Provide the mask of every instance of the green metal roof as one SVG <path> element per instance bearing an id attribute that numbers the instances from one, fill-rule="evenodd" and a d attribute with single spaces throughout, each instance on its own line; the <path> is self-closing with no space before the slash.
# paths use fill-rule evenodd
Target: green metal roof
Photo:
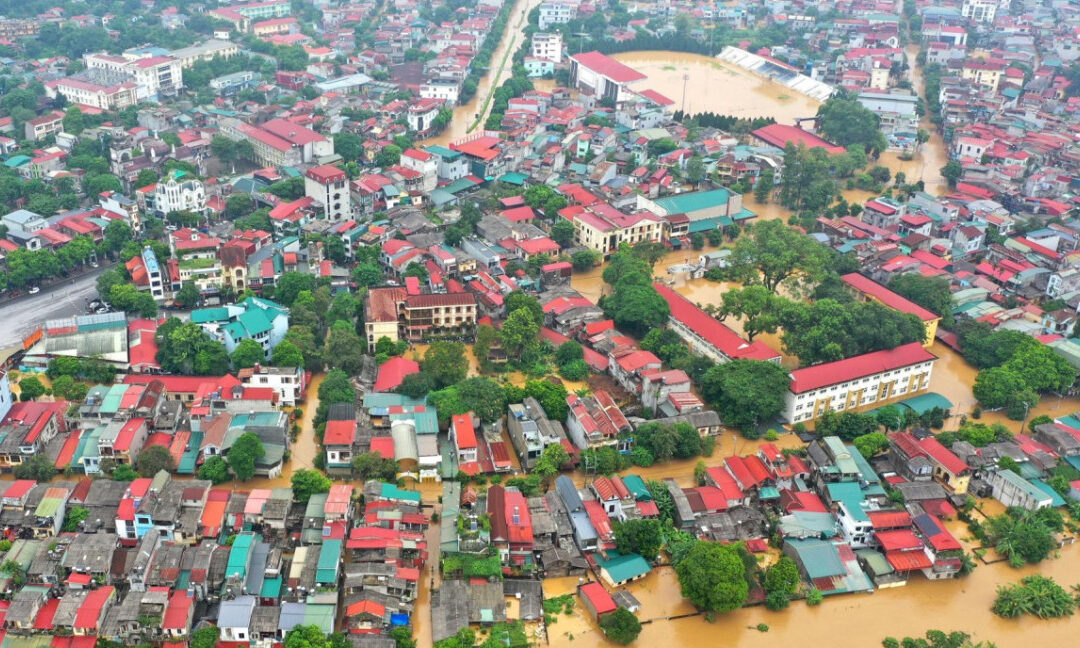
<path id="1" fill-rule="evenodd" d="M 200 324 L 210 322 L 224 321 L 229 319 L 229 313 L 227 308 L 223 307 L 216 307 L 212 308 L 206 308 L 193 310 L 190 315 L 191 321 Z"/>
<path id="2" fill-rule="evenodd" d="M 188 445 L 181 457 L 177 469 L 177 474 L 194 474 L 196 469 L 196 465 L 200 452 L 201 444 L 204 434 L 202 431 L 193 431 L 189 439 Z"/>
<path id="3" fill-rule="evenodd" d="M 799 557 L 799 561 L 811 579 L 826 578 L 844 575 L 846 571 L 836 548 L 831 542 L 817 539 L 787 539 L 786 543 L 794 548 Z"/>
<path id="4" fill-rule="evenodd" d="M 1036 478 L 1029 480 L 1034 486 L 1051 497 L 1052 501 L 1051 505 L 1055 507 L 1063 506 L 1067 503 L 1064 498 L 1048 484 L 1040 479 Z"/>
<path id="5" fill-rule="evenodd" d="M 262 587 L 259 596 L 263 598 L 271 598 L 276 599 L 280 596 L 283 580 L 281 576 L 279 576 L 264 579 Z"/>
<path id="6" fill-rule="evenodd" d="M 772 486 L 766 486 L 759 489 L 759 498 L 763 500 L 779 499 L 780 495 L 779 491 L 776 487 Z"/>
<path id="7" fill-rule="evenodd" d="M 884 493 L 880 486 L 863 489 L 858 482 L 834 482 L 826 484 L 830 501 L 843 503 L 848 512 L 855 521 L 869 521 L 868 517 L 863 509 L 862 505 L 867 495 L 876 495 Z"/>
<path id="8" fill-rule="evenodd" d="M 939 407 L 945 410 L 949 410 L 954 406 L 946 397 L 939 393 L 935 392 L 928 392 L 901 401 L 897 404 L 901 406 L 906 407 L 921 415 L 934 408 Z"/>
<path id="9" fill-rule="evenodd" d="M 1021 477 L 1011 470 L 1007 469 L 997 471 L 998 476 L 1008 482 L 1017 489 L 1022 491 L 1030 497 L 1037 500 L 1047 499 L 1049 496 L 1029 481 Z"/>
<path id="10" fill-rule="evenodd" d="M 624 475 L 622 480 L 627 489 L 632 493 L 637 501 L 652 501 L 652 496 L 646 485 L 644 480 L 638 475 Z"/>
<path id="11" fill-rule="evenodd" d="M 335 606 L 327 604 L 316 604 L 308 603 L 305 608 L 304 617 L 304 625 L 317 625 L 324 634 L 331 634 L 334 630 L 334 624 Z"/>
<path id="12" fill-rule="evenodd" d="M 669 214 L 693 212 L 727 205 L 732 195 L 730 191 L 722 188 L 716 190 L 683 193 L 658 199 L 653 202 L 665 209 Z"/>
<path id="13" fill-rule="evenodd" d="M 63 499 L 58 497 L 43 497 L 35 511 L 35 516 L 44 518 L 53 517 L 58 513 L 63 502 Z"/>
<path id="14" fill-rule="evenodd" d="M 254 547 L 254 533 L 240 533 L 235 539 L 231 548 L 227 565 L 226 573 L 226 577 L 237 576 L 242 580 L 246 579 L 249 556 Z"/>
<path id="15" fill-rule="evenodd" d="M 514 172 L 504 174 L 497 179 L 500 181 L 519 186 L 523 186 L 528 178 L 525 174 Z"/>
<path id="16" fill-rule="evenodd" d="M 607 571 L 613 581 L 617 583 L 627 581 L 647 574 L 651 569 L 650 563 L 641 556 L 637 554 L 626 554 L 617 556 L 605 561 L 597 561 L 598 565 L 603 569 Z"/>
<path id="17" fill-rule="evenodd" d="M 412 501 L 420 505 L 421 499 L 421 493 L 414 491 L 410 491 L 399 488 L 394 484 L 382 483 L 380 493 L 385 499 Z"/>
<path id="18" fill-rule="evenodd" d="M 338 570 L 341 560 L 342 541 L 338 538 L 324 541 L 322 547 L 317 565 L 316 578 L 316 584 L 336 584 L 338 574 Z"/>

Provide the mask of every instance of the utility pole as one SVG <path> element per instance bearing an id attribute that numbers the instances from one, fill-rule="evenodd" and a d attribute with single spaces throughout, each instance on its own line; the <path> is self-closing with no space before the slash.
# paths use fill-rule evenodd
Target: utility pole
<path id="1" fill-rule="evenodd" d="M 689 78 L 689 74 L 684 73 L 683 78 L 683 85 L 682 100 L 681 111 L 685 118 L 686 112 L 686 91 L 687 83 Z"/>

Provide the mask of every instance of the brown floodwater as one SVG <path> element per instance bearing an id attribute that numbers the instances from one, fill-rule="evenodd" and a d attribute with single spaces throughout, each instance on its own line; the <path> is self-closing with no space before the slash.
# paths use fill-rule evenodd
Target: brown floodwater
<path id="1" fill-rule="evenodd" d="M 469 102 L 458 106 L 454 109 L 452 121 L 445 131 L 438 135 L 418 142 L 420 146 L 441 145 L 445 146 L 468 135 L 470 126 L 479 118 L 480 124 L 474 132 L 480 132 L 491 108 L 490 102 L 485 106 L 481 117 L 481 108 L 489 95 L 509 76 L 513 61 L 513 53 L 521 44 L 525 38 L 524 31 L 528 24 L 527 20 L 528 12 L 540 4 L 540 0 L 517 0 L 509 19 L 504 33 L 491 59 L 491 67 L 478 84 L 477 92 Z M 509 50 L 510 54 L 504 61 L 503 57 Z"/>
<path id="2" fill-rule="evenodd" d="M 674 101 L 676 109 L 683 109 L 689 114 L 709 112 L 746 118 L 773 117 L 784 123 L 794 123 L 794 119 L 815 116 L 819 102 L 767 78 L 742 69 L 732 64 L 704 55 L 666 51 L 637 51 L 614 54 L 612 57 L 646 75 L 647 79 L 635 83 L 634 89 L 654 89 Z"/>

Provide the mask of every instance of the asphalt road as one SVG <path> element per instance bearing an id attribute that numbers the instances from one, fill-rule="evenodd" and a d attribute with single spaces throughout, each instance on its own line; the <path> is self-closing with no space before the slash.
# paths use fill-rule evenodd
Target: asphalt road
<path id="1" fill-rule="evenodd" d="M 96 284 L 96 277 L 107 268 L 103 266 L 73 280 L 63 281 L 41 289 L 39 293 L 32 295 L 25 294 L 13 300 L 0 302 L 0 349 L 20 343 L 23 337 L 47 320 L 87 314 L 87 302 L 97 297 Z"/>

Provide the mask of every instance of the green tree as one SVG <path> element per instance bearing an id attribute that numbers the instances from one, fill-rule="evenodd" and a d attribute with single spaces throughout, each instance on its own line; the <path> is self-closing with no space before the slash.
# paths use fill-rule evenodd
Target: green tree
<path id="1" fill-rule="evenodd" d="M 55 397 L 72 402 L 80 402 L 84 400 L 88 392 L 88 386 L 84 383 L 75 381 L 73 377 L 69 375 L 63 375 L 52 381 L 52 390 Z"/>
<path id="2" fill-rule="evenodd" d="M 242 339 L 231 355 L 231 360 L 233 369 L 238 370 L 252 367 L 265 362 L 265 353 L 261 344 L 251 339 Z"/>
<path id="3" fill-rule="evenodd" d="M 761 285 L 750 285 L 740 289 L 730 290 L 723 294 L 722 303 L 718 316 L 722 319 L 731 316 L 744 318 L 743 329 L 747 339 L 751 341 L 760 333 L 775 333 L 779 327 L 781 314 L 788 301 Z"/>
<path id="4" fill-rule="evenodd" d="M 828 262 L 828 250 L 811 237 L 795 230 L 778 220 L 770 220 L 753 224 L 747 227 L 743 236 L 737 242 L 723 272 L 724 276 L 747 285 L 761 284 L 772 293 L 776 292 L 781 283 L 798 278 L 808 282 L 815 282 L 823 276 Z"/>
<path id="5" fill-rule="evenodd" d="M 304 360 L 303 366 L 310 371 L 319 371 L 323 369 L 322 348 L 317 341 L 313 332 L 310 328 L 303 326 L 290 326 L 283 342 L 289 342 L 299 349 L 303 356 Z"/>
<path id="6" fill-rule="evenodd" d="M 615 522 L 613 529 L 616 537 L 616 549 L 620 554 L 637 553 L 651 562 L 658 557 L 663 540 L 662 530 L 658 519 L 632 519 L 624 522 Z"/>
<path id="7" fill-rule="evenodd" d="M 516 359 L 520 364 L 527 366 L 534 361 L 540 346 L 539 337 L 540 321 L 536 320 L 530 309 L 522 307 L 511 312 L 503 324 L 500 337 L 504 348 L 509 356 Z"/>
<path id="8" fill-rule="evenodd" d="M 979 372 L 973 386 L 973 394 L 982 406 L 989 409 L 994 409 L 1007 406 L 1015 396 L 1026 389 L 1026 385 L 1020 375 L 1004 367 L 993 367 Z"/>
<path id="9" fill-rule="evenodd" d="M 884 433 L 878 432 L 871 433 L 859 436 L 854 439 L 853 443 L 862 456 L 868 460 L 872 458 L 876 455 L 888 449 L 889 445 L 888 437 Z"/>
<path id="10" fill-rule="evenodd" d="M 309 291 L 314 292 L 317 286 L 315 277 L 307 273 L 293 272 L 285 272 L 278 280 L 274 288 L 274 300 L 286 306 L 291 306 L 299 295 L 301 291 Z"/>
<path id="11" fill-rule="evenodd" d="M 77 532 L 80 528 L 80 524 L 86 520 L 89 514 L 88 510 L 81 506 L 76 505 L 67 510 L 61 531 L 68 533 Z"/>
<path id="12" fill-rule="evenodd" d="M 352 272 L 352 279 L 358 286 L 368 288 L 380 285 L 386 280 L 382 270 L 376 263 L 363 263 L 355 267 Z"/>
<path id="13" fill-rule="evenodd" d="M 434 388 L 434 384 L 431 378 L 427 375 L 423 373 L 414 373 L 405 376 L 396 391 L 411 398 L 420 399 L 424 398 Z"/>
<path id="14" fill-rule="evenodd" d="M 333 135 L 334 148 L 335 152 L 341 156 L 345 161 L 357 161 L 363 159 L 363 138 L 356 134 L 347 131 L 343 131 Z"/>
<path id="15" fill-rule="evenodd" d="M 13 473 L 16 479 L 31 479 L 43 483 L 49 482 L 56 474 L 56 468 L 53 462 L 48 457 L 40 453 L 32 456 L 19 464 L 14 468 Z"/>
<path id="16" fill-rule="evenodd" d="M 479 377 L 473 377 L 464 380 L 455 385 L 457 396 L 469 411 L 471 411 L 484 422 L 493 422 L 499 419 L 504 413 L 506 405 L 505 391 L 499 384 L 487 378 Z"/>
<path id="17" fill-rule="evenodd" d="M 801 580 L 796 563 L 790 558 L 783 555 L 779 560 L 766 570 L 763 585 L 767 595 L 767 605 L 772 609 L 781 609 L 786 606 L 791 596 L 795 594 L 798 589 Z M 773 605 L 769 605 L 768 597 L 773 597 Z M 782 604 L 776 606 L 777 602 Z"/>
<path id="18" fill-rule="evenodd" d="M 45 394 L 46 389 L 42 382 L 35 376 L 28 376 L 20 380 L 18 384 L 21 401 L 31 401 L 36 399 Z"/>
<path id="19" fill-rule="evenodd" d="M 376 156 L 375 161 L 376 166 L 383 167 L 395 166 L 399 163 L 402 152 L 402 148 L 394 144 L 388 144 L 380 150 Z"/>
<path id="20" fill-rule="evenodd" d="M 821 131 L 828 139 L 842 146 L 859 145 L 879 153 L 884 152 L 887 147 L 887 142 L 879 126 L 880 119 L 877 114 L 862 105 L 857 98 L 846 93 L 836 93 L 819 106 L 817 114 Z"/>
<path id="21" fill-rule="evenodd" d="M 201 299 L 201 294 L 192 281 L 188 281 L 183 283 L 180 291 L 174 296 L 174 301 L 178 307 L 190 309 L 197 307 Z"/>
<path id="22" fill-rule="evenodd" d="M 175 464 L 172 456 L 167 447 L 159 445 L 155 445 L 143 449 L 138 455 L 136 459 L 135 466 L 137 471 L 141 477 L 152 477 L 162 470 L 171 473 L 176 469 Z"/>
<path id="23" fill-rule="evenodd" d="M 766 204 L 773 190 L 775 181 L 775 174 L 772 169 L 767 169 L 762 172 L 754 185 L 754 197 L 757 202 L 761 204 Z"/>
<path id="24" fill-rule="evenodd" d="M 224 212 L 225 217 L 231 220 L 250 214 L 254 208 L 254 203 L 250 195 L 242 193 L 232 194 L 227 200 Z"/>
<path id="25" fill-rule="evenodd" d="M 331 482 L 329 478 L 318 470 L 298 469 L 293 472 L 290 483 L 293 491 L 294 501 L 301 502 L 307 502 L 313 494 L 324 493 L 328 492 L 331 486 Z"/>
<path id="26" fill-rule="evenodd" d="M 305 367 L 304 357 L 300 349 L 293 343 L 287 340 L 283 340 L 273 349 L 272 360 L 272 365 L 276 367 Z"/>
<path id="27" fill-rule="evenodd" d="M 784 396 L 790 383 L 788 371 L 776 363 L 745 359 L 739 359 L 714 366 L 706 372 L 701 389 L 704 396 L 720 415 L 725 424 L 749 431 L 759 424 L 773 420 L 784 409 Z"/>
<path id="28" fill-rule="evenodd" d="M 938 315 L 942 318 L 941 325 L 948 329 L 953 327 L 953 298 L 949 283 L 946 279 L 939 277 L 927 277 L 917 273 L 906 273 L 894 277 L 889 283 L 888 287 L 895 292 Z"/>
<path id="29" fill-rule="evenodd" d="M 941 176 L 946 179 L 950 187 L 955 187 L 957 182 L 963 175 L 964 170 L 959 161 L 951 160 L 940 169 Z"/>
<path id="30" fill-rule="evenodd" d="M 571 257 L 571 263 L 574 270 L 581 272 L 588 270 L 594 267 L 601 261 L 601 254 L 591 249 L 585 249 L 575 252 Z"/>
<path id="31" fill-rule="evenodd" d="M 199 479 L 211 481 L 215 485 L 224 483 L 230 480 L 228 464 L 225 459 L 220 456 L 211 456 L 205 460 L 198 470 L 198 475 Z"/>
<path id="32" fill-rule="evenodd" d="M 550 231 L 550 236 L 560 247 L 564 248 L 572 246 L 574 242 L 575 228 L 572 222 L 561 218 L 552 225 Z"/>
<path id="33" fill-rule="evenodd" d="M 339 320 L 333 324 L 326 341 L 325 357 L 331 367 L 340 369 L 351 375 L 355 375 L 359 373 L 363 365 L 363 353 L 364 347 L 353 326 L 346 322 Z"/>
<path id="34" fill-rule="evenodd" d="M 238 437 L 233 443 L 226 454 L 226 460 L 231 471 L 239 481 L 246 481 L 254 477 L 256 461 L 266 454 L 262 442 L 256 434 L 247 432 Z"/>
<path id="35" fill-rule="evenodd" d="M 675 566 L 683 597 L 689 599 L 694 605 L 708 613 L 724 613 L 738 609 L 746 602 L 749 592 L 749 586 L 746 579 L 746 569 L 737 546 L 699 540 L 694 543 L 686 554 Z"/>
<path id="36" fill-rule="evenodd" d="M 388 482 L 393 482 L 397 479 L 398 463 L 391 457 L 383 458 L 379 452 L 358 454 L 353 461 L 353 471 L 357 479 L 365 481 L 373 479 Z"/>
<path id="37" fill-rule="evenodd" d="M 421 370 L 431 377 L 435 384 L 441 388 L 457 383 L 463 380 L 467 374 L 468 368 L 468 360 L 465 354 L 465 345 L 459 342 L 445 341 L 434 341 L 427 350 L 421 362 Z"/>
<path id="38" fill-rule="evenodd" d="M 219 638 L 220 632 L 216 626 L 205 626 L 193 631 L 191 635 L 190 648 L 214 648 Z"/>
<path id="39" fill-rule="evenodd" d="M 619 606 L 615 611 L 601 619 L 600 625 L 608 639 L 620 645 L 627 645 L 633 642 L 641 632 L 641 623 L 634 614 L 624 607 Z"/>

